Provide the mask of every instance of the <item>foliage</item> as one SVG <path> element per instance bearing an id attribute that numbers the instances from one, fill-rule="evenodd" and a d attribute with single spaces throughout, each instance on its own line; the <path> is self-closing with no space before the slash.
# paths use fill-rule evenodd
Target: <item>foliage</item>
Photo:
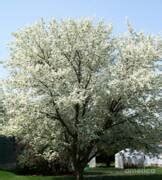
<path id="1" fill-rule="evenodd" d="M 7 120 L 6 109 L 4 102 L 5 100 L 5 94 L 2 87 L 1 89 L 0 87 L 0 132 L 3 131 L 3 127 L 6 125 L 8 118 Z"/>
<path id="2" fill-rule="evenodd" d="M 27 175 L 32 174 L 49 175 L 57 175 L 61 174 L 61 175 L 65 174 L 69 174 L 70 172 L 69 166 L 68 162 L 64 160 L 59 158 L 59 157 L 53 161 L 49 161 L 47 160 L 35 153 L 35 155 L 33 150 L 25 147 L 23 151 L 21 151 L 17 159 L 17 164 L 16 171 L 20 174 Z"/>

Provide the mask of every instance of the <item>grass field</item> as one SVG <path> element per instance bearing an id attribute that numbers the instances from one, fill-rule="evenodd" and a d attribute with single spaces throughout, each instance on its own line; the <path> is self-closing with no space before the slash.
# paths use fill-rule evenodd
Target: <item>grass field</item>
<path id="1" fill-rule="evenodd" d="M 130 180 L 161 180 L 162 178 L 162 168 L 155 168 L 137 169 L 132 169 L 120 170 L 112 168 L 97 168 L 89 169 L 89 168 L 85 170 L 85 179 L 88 180 Z M 0 171 L 0 180 L 72 180 L 76 179 L 74 177 L 66 176 L 23 176 L 17 175 L 11 172 L 5 171 Z"/>

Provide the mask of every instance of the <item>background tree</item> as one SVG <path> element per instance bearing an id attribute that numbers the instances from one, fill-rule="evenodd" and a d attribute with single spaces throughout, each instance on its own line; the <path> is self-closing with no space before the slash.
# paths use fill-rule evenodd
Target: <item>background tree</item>
<path id="1" fill-rule="evenodd" d="M 6 92 L 8 99 L 6 103 L 10 119 L 6 131 L 22 138 L 34 148 L 37 153 L 50 160 L 54 158 L 59 154 L 67 153 L 72 163 L 77 179 L 83 179 L 83 169 L 87 164 L 97 153 L 97 145 L 106 135 L 108 143 L 112 141 L 117 144 L 116 137 L 129 139 L 131 133 L 133 134 L 136 141 L 141 142 L 145 137 L 145 133 L 139 140 L 136 136 L 137 130 L 146 129 L 151 132 L 159 128 L 159 122 L 156 113 L 156 103 L 155 99 L 156 95 L 158 82 L 154 80 L 157 78 L 153 70 L 154 61 L 159 58 L 159 51 L 154 37 L 140 33 L 135 33 L 129 26 L 129 32 L 122 36 L 114 37 L 111 33 L 112 27 L 101 22 L 94 22 L 90 20 L 82 20 L 78 21 L 72 20 L 57 22 L 53 20 L 46 24 L 43 20 L 33 25 L 25 28 L 14 34 L 15 39 L 12 43 L 10 51 L 10 59 L 8 64 L 10 69 L 11 75 L 7 82 L 8 86 L 8 93 Z M 119 134 L 120 130 L 126 135 Z M 133 127 L 133 132 L 129 127 Z"/>

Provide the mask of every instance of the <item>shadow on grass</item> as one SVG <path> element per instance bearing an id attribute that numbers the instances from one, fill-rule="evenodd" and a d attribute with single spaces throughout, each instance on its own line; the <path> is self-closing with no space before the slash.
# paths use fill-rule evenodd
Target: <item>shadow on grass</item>
<path id="1" fill-rule="evenodd" d="M 162 180 L 162 175 L 150 175 L 146 176 L 148 175 L 144 175 L 140 176 L 142 175 L 134 176 L 108 176 L 102 175 L 104 176 L 98 176 L 94 177 L 96 176 L 86 177 L 83 179 L 88 180 Z"/>
<path id="2" fill-rule="evenodd" d="M 96 168 L 94 169 L 89 169 L 85 171 L 84 178 L 86 180 L 162 180 L 162 174 L 141 175 L 140 174 L 136 175 L 131 175 L 124 174 L 124 171 L 120 170 L 117 171 L 117 170 L 113 168 L 106 169 L 108 168 Z M 75 180 L 75 177 L 67 175 L 55 176 L 51 176 L 33 175 L 19 175 L 13 171 L 0 170 L 0 180 L 9 180 L 13 179 L 16 180 Z"/>
<path id="3" fill-rule="evenodd" d="M 110 168 L 104 167 L 100 167 L 96 168 L 90 168 L 86 169 L 84 174 L 87 175 L 111 175 L 109 176 L 117 174 L 116 175 L 122 174 L 125 172 L 121 169 L 116 169 L 112 167 L 113 168 L 109 167 Z"/>

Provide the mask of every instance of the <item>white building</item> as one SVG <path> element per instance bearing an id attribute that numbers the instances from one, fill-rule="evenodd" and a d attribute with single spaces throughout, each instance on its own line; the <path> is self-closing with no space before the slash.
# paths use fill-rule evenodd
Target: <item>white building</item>
<path id="1" fill-rule="evenodd" d="M 162 153 L 156 156 L 151 154 L 147 155 L 145 154 L 141 151 L 135 151 L 137 150 L 132 151 L 129 149 L 125 149 L 127 150 L 123 150 L 115 154 L 115 168 L 123 169 L 126 168 L 135 167 L 133 168 L 140 167 L 151 167 L 155 166 L 158 167 L 162 167 Z"/>

